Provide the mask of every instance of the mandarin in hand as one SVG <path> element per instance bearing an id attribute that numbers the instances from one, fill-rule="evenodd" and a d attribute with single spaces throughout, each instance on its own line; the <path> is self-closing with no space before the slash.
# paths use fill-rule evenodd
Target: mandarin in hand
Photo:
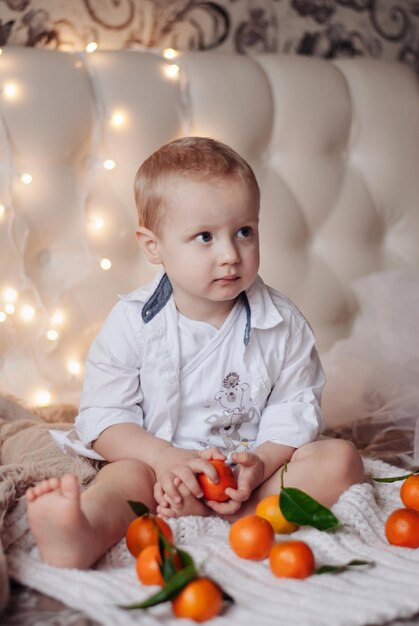
<path id="1" fill-rule="evenodd" d="M 125 537 L 126 543 L 128 549 L 134 557 L 138 557 L 139 553 L 145 548 L 151 545 L 158 545 L 159 530 L 170 543 L 173 543 L 173 534 L 169 525 L 162 519 L 151 514 L 146 514 L 136 518 L 128 526 Z"/>
<path id="2" fill-rule="evenodd" d="M 222 605 L 222 593 L 219 587 L 211 580 L 204 577 L 193 579 L 172 601 L 172 610 L 176 617 L 184 618 L 193 620 L 197 622 L 202 622 L 212 618 L 220 612 Z"/>
<path id="3" fill-rule="evenodd" d="M 411 509 L 401 508 L 392 512 L 387 519 L 385 526 L 385 533 L 388 541 L 391 545 L 413 548 L 419 548 L 419 513 Z"/>
<path id="4" fill-rule="evenodd" d="M 275 544 L 269 554 L 269 558 L 270 568 L 274 575 L 278 577 L 296 578 L 301 579 L 308 577 L 314 572 L 315 566 L 315 562 L 313 553 L 310 547 L 303 541 L 296 540 L 294 541 L 287 541 Z"/>
<path id="5" fill-rule="evenodd" d="M 265 519 L 270 522 L 275 532 L 275 533 L 290 534 L 299 528 L 298 524 L 286 520 L 280 509 L 279 502 L 279 494 L 267 496 L 260 501 L 257 506 L 255 511 L 256 515 Z"/>
<path id="6" fill-rule="evenodd" d="M 229 487 L 236 489 L 237 485 L 237 480 L 230 466 L 222 460 L 218 459 L 212 459 L 208 461 L 214 466 L 217 471 L 219 478 L 217 483 L 212 482 L 205 473 L 202 472 L 197 474 L 197 479 L 203 492 L 205 499 L 220 502 L 228 501 L 229 497 L 225 492 L 225 489 Z"/>
<path id="7" fill-rule="evenodd" d="M 270 551 L 275 541 L 275 535 L 272 525 L 265 519 L 256 515 L 248 515 L 239 519 L 232 524 L 229 533 L 229 543 L 234 552 L 241 558 L 255 560 L 262 560 L 268 557 Z"/>
<path id="8" fill-rule="evenodd" d="M 406 508 L 415 510 L 419 512 L 419 475 L 416 474 L 411 476 L 404 480 L 401 486 L 400 492 L 400 496 L 402 501 Z"/>

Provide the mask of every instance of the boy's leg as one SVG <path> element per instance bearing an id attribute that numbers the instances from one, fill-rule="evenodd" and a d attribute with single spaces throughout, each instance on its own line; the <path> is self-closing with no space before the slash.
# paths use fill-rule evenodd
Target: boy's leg
<path id="1" fill-rule="evenodd" d="M 364 481 L 364 469 L 361 457 L 355 446 L 349 441 L 338 439 L 325 439 L 305 444 L 296 450 L 287 466 L 287 470 L 284 474 L 284 487 L 296 487 L 306 492 L 325 506 L 329 507 L 333 505 L 344 491 L 352 485 Z M 279 493 L 281 486 L 280 472 L 281 468 L 255 490 L 250 498 L 241 508 L 236 517 L 253 513 L 259 501 L 266 496 Z"/>
<path id="2" fill-rule="evenodd" d="M 76 477 L 67 475 L 60 479 L 54 478 L 42 482 L 27 491 L 29 522 L 39 548 L 41 557 L 46 563 L 60 567 L 87 569 L 95 563 L 106 551 L 123 537 L 128 525 L 135 516 L 126 500 L 135 500 L 143 502 L 154 512 L 156 507 L 153 495 L 155 476 L 153 470 L 147 465 L 137 460 L 123 460 L 107 464 L 100 470 L 93 484 L 81 495 Z"/>

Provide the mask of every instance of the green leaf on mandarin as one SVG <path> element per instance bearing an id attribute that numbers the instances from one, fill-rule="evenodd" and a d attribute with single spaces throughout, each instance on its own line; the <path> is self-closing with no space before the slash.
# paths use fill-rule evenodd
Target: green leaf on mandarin
<path id="1" fill-rule="evenodd" d="M 338 528 L 341 524 L 334 514 L 326 507 L 321 504 L 302 490 L 291 487 L 283 487 L 279 495 L 279 505 L 282 513 L 287 521 L 296 523 L 300 526 L 307 525 L 311 526 L 319 530 L 332 530 Z"/>
<path id="2" fill-rule="evenodd" d="M 143 516 L 149 513 L 149 508 L 143 503 L 130 500 L 128 500 L 128 503 L 131 508 L 135 514 L 139 517 Z"/>

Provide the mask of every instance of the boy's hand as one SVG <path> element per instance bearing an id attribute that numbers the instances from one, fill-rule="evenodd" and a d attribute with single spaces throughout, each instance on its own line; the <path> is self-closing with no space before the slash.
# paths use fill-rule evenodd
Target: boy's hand
<path id="1" fill-rule="evenodd" d="M 231 455 L 232 462 L 237 464 L 236 472 L 237 476 L 237 489 L 227 488 L 224 492 L 231 498 L 226 502 L 222 502 L 206 501 L 207 506 L 219 514 L 224 515 L 231 515 L 237 512 L 240 508 L 243 502 L 247 501 L 254 490 L 257 487 L 262 483 L 264 474 L 264 464 L 257 454 L 249 452 L 238 452 Z"/>
<path id="2" fill-rule="evenodd" d="M 181 483 L 185 486 L 190 493 L 197 498 L 202 498 L 203 495 L 202 490 L 196 478 L 196 474 L 202 472 L 206 474 L 213 483 L 217 481 L 218 475 L 216 470 L 213 465 L 207 461 L 211 459 L 220 459 L 224 460 L 225 456 L 216 448 L 212 448 L 202 451 L 185 450 L 173 448 L 164 453 L 161 460 L 157 462 L 154 469 L 156 474 L 157 481 L 154 487 L 154 496 L 157 503 L 163 505 L 168 499 L 177 504 L 181 503 L 182 499 L 180 494 L 178 488 Z"/>

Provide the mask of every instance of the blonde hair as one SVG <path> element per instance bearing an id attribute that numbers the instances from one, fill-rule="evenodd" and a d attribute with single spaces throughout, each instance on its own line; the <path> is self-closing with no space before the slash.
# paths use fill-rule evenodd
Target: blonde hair
<path id="1" fill-rule="evenodd" d="M 227 145 L 209 138 L 199 137 L 184 137 L 173 141 L 161 147 L 149 156 L 140 167 L 136 175 L 134 185 L 135 198 L 139 220 L 139 225 L 156 231 L 160 225 L 163 214 L 162 208 L 168 188 L 167 183 L 170 178 L 190 178 L 194 180 L 202 180 L 226 178 L 240 178 L 248 185 L 250 193 L 254 193 L 259 208 L 260 190 L 254 173 L 251 167 L 240 155 Z"/>

